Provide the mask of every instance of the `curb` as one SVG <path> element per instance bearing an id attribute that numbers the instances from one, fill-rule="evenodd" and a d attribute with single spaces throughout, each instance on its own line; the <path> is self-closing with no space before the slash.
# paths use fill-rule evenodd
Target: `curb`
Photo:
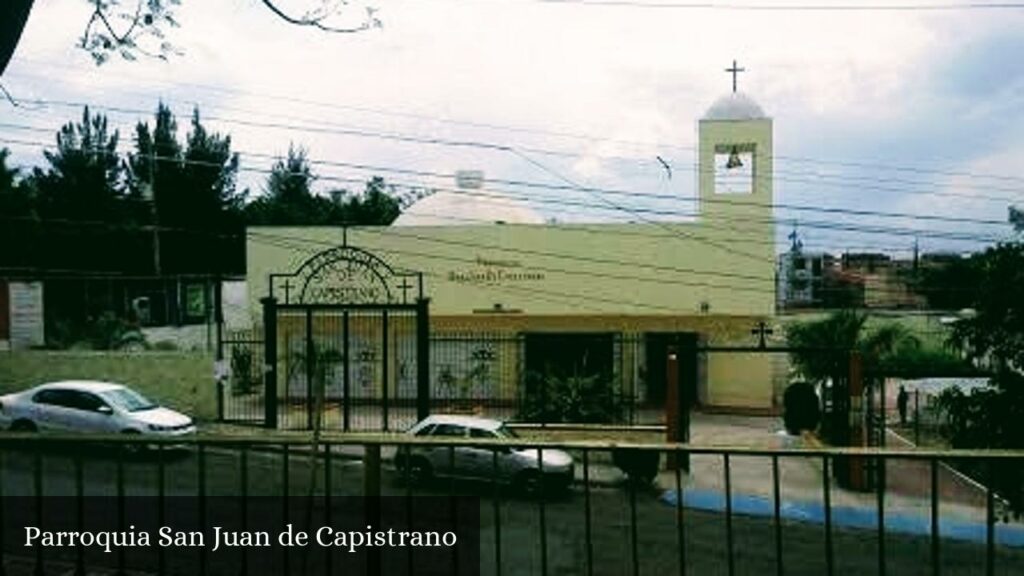
<path id="1" fill-rule="evenodd" d="M 608 487 L 628 487 L 628 481 L 624 473 L 613 465 L 605 465 L 590 463 L 591 474 L 589 484 L 593 486 Z M 341 452 L 334 450 L 331 453 L 331 460 L 351 462 L 363 462 L 364 456 Z M 250 453 L 273 454 L 283 454 L 284 450 L 279 446 L 268 445 L 264 446 L 252 446 L 247 449 Z M 289 455 L 296 455 L 309 458 L 310 454 L 309 447 L 297 448 L 293 446 L 289 451 Z M 595 469 L 600 470 L 614 470 L 614 478 L 595 478 L 593 473 Z M 578 466 L 572 483 L 583 484 L 582 469 Z M 384 466 L 391 469 L 392 458 L 386 458 L 382 457 L 381 461 Z M 324 452 L 318 452 L 317 456 L 322 462 L 325 458 Z M 207 449 L 226 451 L 228 449 L 217 447 Z M 660 490 L 655 481 L 651 486 Z"/>

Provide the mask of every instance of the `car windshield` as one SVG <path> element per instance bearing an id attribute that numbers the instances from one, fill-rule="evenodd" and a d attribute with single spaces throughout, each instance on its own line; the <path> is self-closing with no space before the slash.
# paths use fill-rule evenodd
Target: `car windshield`
<path id="1" fill-rule="evenodd" d="M 498 438 L 518 438 L 518 435 L 512 430 L 503 425 L 498 428 L 494 431 Z"/>
<path id="2" fill-rule="evenodd" d="M 111 404 L 123 410 L 130 412 L 135 412 L 153 409 L 158 405 L 135 391 L 125 388 L 120 388 L 102 392 L 101 396 Z"/>

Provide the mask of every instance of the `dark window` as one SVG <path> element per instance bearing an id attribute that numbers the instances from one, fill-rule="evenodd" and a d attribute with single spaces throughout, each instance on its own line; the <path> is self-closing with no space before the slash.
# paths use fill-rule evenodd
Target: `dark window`
<path id="1" fill-rule="evenodd" d="M 416 432 L 415 436 L 419 437 L 420 436 L 429 436 L 437 425 L 431 424 L 421 429 L 417 432 Z"/>
<path id="2" fill-rule="evenodd" d="M 793 265 L 794 269 L 799 270 L 804 270 L 806 267 L 806 262 L 804 258 L 797 258 L 793 260 Z"/>
<path id="3" fill-rule="evenodd" d="M 463 426 L 461 426 L 450 424 L 438 424 L 434 430 L 432 436 L 449 437 L 464 437 L 466 430 Z"/>
<path id="4" fill-rule="evenodd" d="M 36 393 L 33 397 L 33 402 L 40 404 L 54 404 L 57 399 L 57 391 L 53 390 L 43 390 Z"/>
<path id="5" fill-rule="evenodd" d="M 77 392 L 69 390 L 51 389 L 41 391 L 34 395 L 33 400 L 36 403 L 71 408 L 75 407 Z"/>
<path id="6" fill-rule="evenodd" d="M 473 428 L 470 428 L 470 438 L 479 438 L 492 439 L 496 438 L 496 434 L 489 430 Z"/>
<path id="7" fill-rule="evenodd" d="M 816 276 L 821 275 L 822 269 L 822 261 L 817 259 L 812 262 L 812 273 Z"/>
<path id="8" fill-rule="evenodd" d="M 73 405 L 71 407 L 86 411 L 98 411 L 100 407 L 106 406 L 106 403 L 97 396 L 93 394 L 85 392 L 76 392 L 72 401 Z"/>

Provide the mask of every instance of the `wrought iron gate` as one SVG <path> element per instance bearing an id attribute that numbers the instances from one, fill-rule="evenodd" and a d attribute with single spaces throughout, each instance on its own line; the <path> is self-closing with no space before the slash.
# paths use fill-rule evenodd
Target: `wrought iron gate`
<path id="1" fill-rule="evenodd" d="M 269 295 L 262 300 L 264 335 L 264 425 L 269 428 L 312 429 L 319 424 L 322 429 L 363 431 L 403 429 L 429 414 L 429 300 L 423 296 L 422 274 L 395 270 L 380 258 L 360 248 L 344 245 L 314 255 L 291 273 L 270 275 Z"/>

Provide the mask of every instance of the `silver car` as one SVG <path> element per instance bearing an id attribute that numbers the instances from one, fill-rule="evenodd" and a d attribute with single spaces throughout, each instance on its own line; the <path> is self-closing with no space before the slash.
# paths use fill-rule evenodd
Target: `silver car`
<path id="1" fill-rule="evenodd" d="M 42 385 L 17 393 L 0 396 L 0 427 L 22 432 L 49 431 L 68 433 L 89 432 L 113 434 L 119 433 L 169 437 L 179 437 L 196 434 L 196 426 L 190 417 L 165 407 L 161 407 L 130 388 L 119 384 L 93 381 L 61 381 Z"/>
<path id="2" fill-rule="evenodd" d="M 563 450 L 504 447 L 497 449 L 459 446 L 452 449 L 445 446 L 411 447 L 400 446 L 395 457 L 395 464 L 402 477 L 413 482 L 422 482 L 437 476 L 492 480 L 512 484 L 526 493 L 538 493 L 542 487 L 546 490 L 564 490 L 573 481 L 574 465 L 572 457 Z M 407 434 L 418 437 L 476 440 L 515 440 L 517 435 L 500 421 L 462 415 L 433 415 L 423 420 L 408 430 Z"/>

